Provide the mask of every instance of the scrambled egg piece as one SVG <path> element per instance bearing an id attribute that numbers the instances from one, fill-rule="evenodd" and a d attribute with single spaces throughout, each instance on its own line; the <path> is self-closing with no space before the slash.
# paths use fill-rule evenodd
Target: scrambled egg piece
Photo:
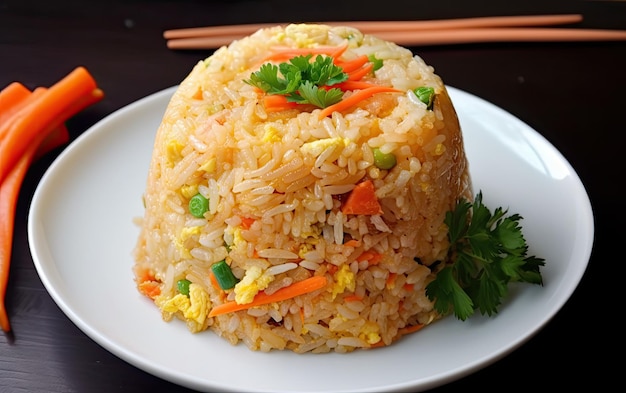
<path id="1" fill-rule="evenodd" d="M 334 277 L 335 282 L 332 289 L 332 298 L 334 299 L 338 294 L 343 293 L 347 289 L 350 291 L 354 291 L 356 286 L 356 281 L 354 273 L 351 271 L 349 266 L 344 264 L 335 274 Z"/>
<path id="2" fill-rule="evenodd" d="M 369 343 L 370 344 L 374 344 L 378 343 L 381 339 L 379 332 L 379 326 L 375 323 L 370 321 L 364 324 L 359 335 L 359 338 Z"/>
<path id="3" fill-rule="evenodd" d="M 173 241 L 182 256 L 189 258 L 191 255 L 189 251 L 185 246 L 185 241 L 191 237 L 191 236 L 202 233 L 201 232 L 202 227 L 198 226 L 193 227 L 186 227 L 182 229 L 178 237 L 173 239 Z"/>
<path id="4" fill-rule="evenodd" d="M 268 124 L 264 126 L 264 130 L 265 132 L 262 141 L 267 143 L 272 142 L 281 142 L 282 138 L 279 134 L 279 130 L 275 127 L 271 125 Z"/>
<path id="5" fill-rule="evenodd" d="M 349 140 L 339 137 L 335 137 L 333 138 L 327 138 L 305 143 L 300 147 L 301 152 L 310 154 L 316 157 L 329 147 L 333 146 L 342 148 L 348 146 Z"/>
<path id="6" fill-rule="evenodd" d="M 172 165 L 178 161 L 183 157 L 181 153 L 185 145 L 181 143 L 178 140 L 174 139 L 168 142 L 166 147 L 166 151 L 168 163 Z"/>
<path id="7" fill-rule="evenodd" d="M 246 304 L 251 302 L 259 291 L 265 289 L 274 278 L 274 276 L 264 274 L 260 267 L 254 266 L 247 270 L 241 281 L 236 284 L 234 288 L 235 296 L 235 301 L 239 304 Z"/>
<path id="8" fill-rule="evenodd" d="M 165 312 L 174 313 L 181 311 L 184 317 L 194 321 L 199 325 L 203 325 L 211 307 L 211 302 L 208 294 L 197 284 L 191 283 L 189 287 L 189 296 L 178 294 L 169 299 L 157 298 L 157 305 Z"/>

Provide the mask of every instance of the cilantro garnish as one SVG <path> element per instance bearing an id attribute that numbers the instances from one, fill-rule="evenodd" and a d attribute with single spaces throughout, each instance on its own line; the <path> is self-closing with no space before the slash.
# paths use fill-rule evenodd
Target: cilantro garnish
<path id="1" fill-rule="evenodd" d="M 426 286 L 426 294 L 434 304 L 435 309 L 442 314 L 454 313 L 459 320 L 466 320 L 477 309 L 483 314 L 492 315 L 497 313 L 502 299 L 507 293 L 507 287 L 510 282 L 525 282 L 543 285 L 540 269 L 545 263 L 544 259 L 533 256 L 527 256 L 528 247 L 519 222 L 522 218 L 519 214 L 507 215 L 507 211 L 499 207 L 492 213 L 482 202 L 482 193 L 479 192 L 473 204 L 463 199 L 458 202 L 454 211 L 447 212 L 445 222 L 449 229 L 450 250 L 449 255 L 453 263 L 439 271 L 435 279 Z"/>
<path id="2" fill-rule="evenodd" d="M 268 94 L 278 94 L 285 95 L 288 101 L 303 104 L 311 104 L 323 109 L 342 100 L 343 92 L 337 88 L 322 88 L 326 86 L 331 86 L 346 81 L 348 76 L 341 67 L 334 65 L 332 57 L 319 55 L 311 62 L 312 55 L 300 55 L 278 65 L 267 63 L 262 65 L 259 70 L 251 74 L 250 79 L 243 81 L 246 83 L 261 89 Z"/>

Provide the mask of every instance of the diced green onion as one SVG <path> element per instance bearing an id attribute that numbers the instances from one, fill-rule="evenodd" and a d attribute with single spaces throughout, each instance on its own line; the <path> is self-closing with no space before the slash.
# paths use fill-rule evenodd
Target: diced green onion
<path id="1" fill-rule="evenodd" d="M 385 153 L 381 152 L 379 148 L 373 148 L 374 160 L 374 165 L 378 168 L 386 170 L 393 168 L 397 162 L 395 155 L 392 153 Z"/>
<path id="2" fill-rule="evenodd" d="M 233 274 L 231 269 L 229 265 L 223 260 L 218 262 L 211 266 L 212 271 L 220 287 L 225 290 L 232 288 L 237 284 L 238 280 Z"/>
<path id="3" fill-rule="evenodd" d="M 179 292 L 180 293 L 184 295 L 189 296 L 189 287 L 191 283 L 192 282 L 187 279 L 182 279 L 177 281 L 177 288 Z"/>
<path id="4" fill-rule="evenodd" d="M 425 104 L 427 105 L 427 109 L 432 109 L 435 94 L 434 93 L 434 88 L 425 86 L 421 86 L 423 87 L 415 88 L 414 92 L 419 100 Z"/>
<path id="5" fill-rule="evenodd" d="M 209 200 L 202 195 L 203 194 L 198 193 L 191 198 L 189 202 L 189 207 L 190 213 L 194 216 L 199 218 L 203 218 L 205 213 L 208 211 L 209 205 Z"/>
<path id="6" fill-rule="evenodd" d="M 368 54 L 368 59 L 372 64 L 373 62 L 373 71 L 375 71 L 379 69 L 383 66 L 383 61 L 382 59 L 378 59 L 374 54 L 370 54 L 369 56 Z"/>

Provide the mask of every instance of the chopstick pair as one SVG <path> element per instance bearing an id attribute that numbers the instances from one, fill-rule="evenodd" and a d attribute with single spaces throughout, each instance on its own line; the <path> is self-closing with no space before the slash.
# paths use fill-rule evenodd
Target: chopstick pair
<path id="1" fill-rule="evenodd" d="M 579 41 L 607 41 L 626 40 L 626 31 L 618 30 L 567 28 L 554 28 L 544 27 L 578 23 L 584 19 L 581 14 L 558 14 L 550 15 L 504 16 L 412 21 L 343 21 L 319 22 L 334 26 L 349 26 L 357 28 L 363 33 L 375 35 L 382 39 L 406 46 L 418 46 L 494 42 L 536 42 Z M 189 28 L 166 30 L 163 34 L 169 49 L 214 49 L 253 33 L 259 29 L 278 25 L 281 23 L 261 23 Z"/>

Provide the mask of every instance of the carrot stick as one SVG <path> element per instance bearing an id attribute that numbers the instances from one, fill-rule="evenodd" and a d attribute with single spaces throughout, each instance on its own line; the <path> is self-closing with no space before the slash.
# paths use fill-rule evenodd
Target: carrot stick
<path id="1" fill-rule="evenodd" d="M 326 286 L 327 280 L 325 276 L 314 276 L 295 283 L 287 287 L 278 290 L 270 295 L 265 294 L 265 292 L 259 292 L 255 297 L 251 303 L 239 304 L 234 301 L 232 301 L 213 307 L 208 316 L 212 317 L 223 314 L 243 310 L 262 305 L 287 300 L 322 288 Z"/>
<path id="2" fill-rule="evenodd" d="M 12 117 L 13 113 L 19 108 L 19 104 L 31 95 L 31 91 L 22 84 L 18 82 L 13 82 L 0 91 L 0 125 Z"/>
<path id="3" fill-rule="evenodd" d="M 2 121 L 0 121 L 0 143 L 5 137 L 9 129 L 12 122 L 16 121 L 17 117 L 15 115 L 20 112 L 23 108 L 27 107 L 33 102 L 41 97 L 41 96 L 47 89 L 43 87 L 38 87 L 31 93 L 18 102 L 14 102 L 10 107 L 1 107 L 2 113 L 0 116 L 2 117 Z"/>
<path id="4" fill-rule="evenodd" d="M 373 183 L 370 179 L 365 181 L 358 183 L 348 196 L 341 208 L 342 213 L 346 214 L 369 215 L 375 215 L 383 213 L 381 206 L 375 194 L 375 188 Z"/>
<path id="5" fill-rule="evenodd" d="M 70 138 L 68 129 L 64 123 L 56 129 L 51 132 L 42 142 L 39 146 L 36 152 L 33 160 L 36 161 L 37 160 L 49 152 L 64 144 L 68 143 Z"/>
<path id="6" fill-rule="evenodd" d="M 78 67 L 50 88 L 37 100 L 16 114 L 17 118 L 9 123 L 5 135 L 0 142 L 0 182 L 2 182 L 12 167 L 20 158 L 37 137 L 41 130 L 56 121 L 55 128 L 59 123 L 59 116 L 64 115 L 68 103 L 74 103 L 97 89 L 96 82 L 84 67 Z M 0 130 L 0 134 L 5 133 Z"/>
<path id="7" fill-rule="evenodd" d="M 36 145 L 31 145 L 16 164 L 11 170 L 6 178 L 0 185 L 0 293 L 0 326 L 5 332 L 9 332 L 11 329 L 5 306 L 5 299 L 11 260 L 15 213 L 19 191 L 24 177 L 29 167 L 37 147 Z"/>
<path id="8" fill-rule="evenodd" d="M 356 91 L 348 97 L 343 99 L 337 103 L 329 106 L 323 109 L 319 114 L 320 119 L 328 116 L 334 112 L 339 112 L 346 110 L 364 100 L 378 93 L 389 92 L 400 92 L 400 90 L 391 87 L 381 86 L 374 86 Z"/>
<path id="9" fill-rule="evenodd" d="M 67 141 L 69 134 L 64 122 L 72 116 L 88 106 L 100 100 L 103 96 L 102 91 L 95 86 L 95 82 L 86 69 L 79 67 L 51 88 L 38 88 L 27 96 L 23 94 L 9 97 L 16 97 L 10 107 L 11 115 L 3 112 L 5 120 L 0 125 L 0 197 L 0 327 L 8 333 L 11 329 L 4 302 L 8 281 L 12 249 L 15 211 L 22 181 L 30 165 L 35 158 Z"/>

